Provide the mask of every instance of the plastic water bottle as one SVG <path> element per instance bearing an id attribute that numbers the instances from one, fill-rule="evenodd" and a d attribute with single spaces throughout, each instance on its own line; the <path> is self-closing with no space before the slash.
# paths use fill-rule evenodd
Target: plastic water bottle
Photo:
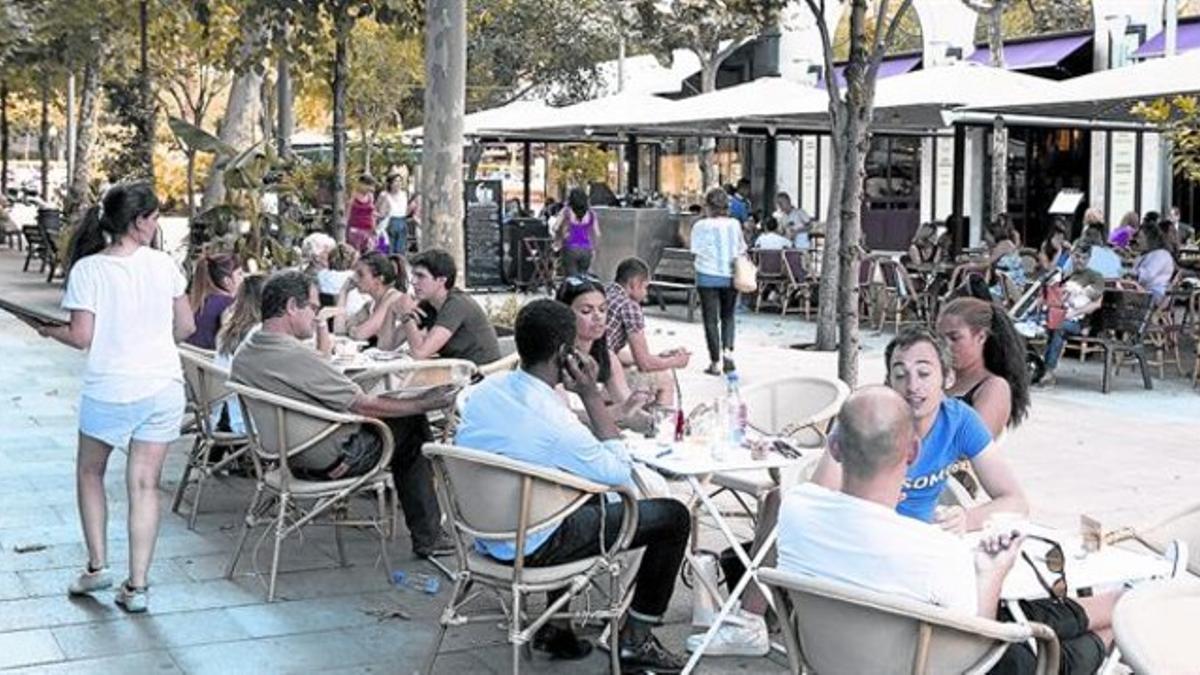
<path id="1" fill-rule="evenodd" d="M 745 403 L 740 397 L 739 384 L 739 375 L 735 372 L 729 372 L 726 377 L 726 384 L 725 407 L 727 430 L 727 442 L 734 448 L 741 447 L 745 439 L 748 420 L 748 415 Z"/>
<path id="2" fill-rule="evenodd" d="M 434 595 L 438 593 L 440 586 L 440 580 L 437 576 L 421 573 L 411 573 L 400 570 L 394 570 L 391 575 L 393 584 L 399 588 L 419 591 L 430 595 Z"/>

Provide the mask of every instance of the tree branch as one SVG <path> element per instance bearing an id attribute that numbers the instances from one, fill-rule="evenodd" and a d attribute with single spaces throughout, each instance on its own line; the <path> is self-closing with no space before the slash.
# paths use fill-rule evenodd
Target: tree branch
<path id="1" fill-rule="evenodd" d="M 902 17 L 906 14 L 912 3 L 912 0 L 902 0 L 897 12 L 894 17 L 887 30 L 887 35 L 885 41 L 880 45 L 883 49 L 878 49 L 876 54 L 872 55 L 872 62 L 868 72 L 868 77 L 867 81 L 873 83 L 876 78 L 878 69 L 886 49 L 892 42 Z"/>
<path id="2" fill-rule="evenodd" d="M 826 89 L 830 99 L 831 114 L 841 111 L 842 101 L 840 97 L 834 64 L 834 57 L 831 38 L 822 13 L 820 7 L 816 4 L 817 0 L 804 0 L 815 19 L 821 41 L 824 62 L 823 66 Z"/>

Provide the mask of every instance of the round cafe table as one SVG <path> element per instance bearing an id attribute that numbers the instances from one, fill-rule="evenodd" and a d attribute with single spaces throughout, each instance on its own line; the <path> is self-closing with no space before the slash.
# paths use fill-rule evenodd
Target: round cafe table
<path id="1" fill-rule="evenodd" d="M 1124 594 L 1116 606 L 1113 619 L 1113 630 L 1122 661 L 1137 673 L 1200 673 L 1200 641 L 1196 640 L 1197 629 L 1200 625 L 1200 582 L 1193 577 L 1179 579 L 1142 583 Z"/>

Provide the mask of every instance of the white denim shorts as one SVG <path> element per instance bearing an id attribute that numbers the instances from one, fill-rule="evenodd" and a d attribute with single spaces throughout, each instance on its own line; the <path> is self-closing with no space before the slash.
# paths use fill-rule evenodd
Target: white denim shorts
<path id="1" fill-rule="evenodd" d="M 179 382 L 173 382 L 151 396 L 131 402 L 119 403 L 99 401 L 83 395 L 80 406 L 80 432 L 113 447 L 126 447 L 131 440 L 150 443 L 170 443 L 178 438 L 186 403 L 183 384 Z"/>

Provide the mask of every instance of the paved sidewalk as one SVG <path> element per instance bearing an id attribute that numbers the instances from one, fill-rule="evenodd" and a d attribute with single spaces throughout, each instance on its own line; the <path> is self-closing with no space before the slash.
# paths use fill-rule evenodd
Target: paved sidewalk
<path id="1" fill-rule="evenodd" d="M 85 560 L 74 502 L 73 462 L 81 354 L 41 339 L 8 315 L 0 315 L 0 461 L 7 467 L 0 484 L 0 667 L 39 672 L 242 672 L 261 671 L 410 672 L 419 665 L 448 592 L 445 584 L 435 597 L 391 588 L 377 564 L 377 543 L 363 535 L 348 534 L 351 568 L 338 569 L 331 536 L 319 531 L 287 544 L 277 602 L 269 605 L 246 556 L 232 581 L 222 576 L 250 490 L 250 482 L 235 478 L 208 491 L 194 533 L 187 530 L 184 518 L 165 513 L 152 576 L 151 613 L 137 618 L 122 614 L 103 593 L 94 600 L 68 600 L 63 589 Z M 1107 526 L 1135 522 L 1194 499 L 1200 479 L 1200 396 L 1179 378 L 1155 381 L 1155 391 L 1144 392 L 1133 375 L 1122 374 L 1110 396 L 1100 395 L 1098 366 L 1064 363 L 1057 390 L 1035 393 L 1031 418 L 1004 443 L 1034 505 L 1034 518 L 1052 525 L 1075 528 L 1080 513 L 1096 514 Z M 788 349 L 786 345 L 812 339 L 812 323 L 743 313 L 739 318 L 738 363 L 747 384 L 788 373 L 834 374 L 834 356 Z M 494 625 L 450 631 L 436 672 L 507 672 L 509 649 Z M 653 348 L 686 345 L 699 357 L 681 377 L 688 406 L 720 392 L 721 380 L 702 375 L 703 336 L 700 324 L 652 316 L 648 327 Z M 53 310 L 61 292 L 33 273 L 22 274 L 16 252 L 0 251 L 0 296 Z M 109 474 L 111 562 L 118 575 L 125 560 L 123 454 L 115 453 Z M 664 630 L 666 644 L 679 650 L 689 630 L 691 592 L 679 584 Z M 706 659 L 701 672 L 785 672 L 786 661 L 777 654 L 770 659 Z M 862 382 L 881 382 L 884 336 L 866 335 Z M 182 471 L 183 440 L 172 450 L 162 485 L 163 511 Z M 405 532 L 392 545 L 392 559 L 398 569 L 428 572 L 426 564 L 411 559 Z M 598 653 L 569 670 L 580 673 L 606 673 L 606 660 Z M 526 672 L 560 672 L 568 667 L 537 657 Z M 401 612 L 409 618 L 379 616 Z"/>

